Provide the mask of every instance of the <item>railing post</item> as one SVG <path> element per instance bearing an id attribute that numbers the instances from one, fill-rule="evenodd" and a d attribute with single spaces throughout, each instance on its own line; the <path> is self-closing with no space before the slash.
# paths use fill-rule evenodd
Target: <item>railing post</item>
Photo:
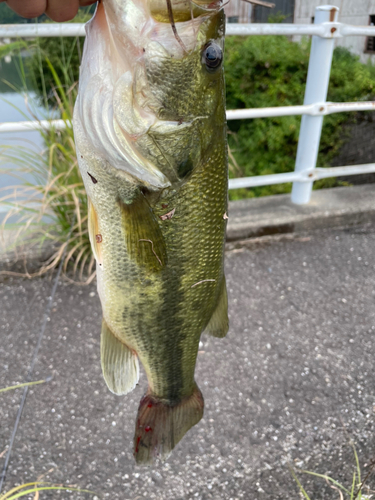
<path id="1" fill-rule="evenodd" d="M 308 71 L 304 101 L 305 105 L 324 102 L 326 101 L 330 75 L 334 43 L 334 38 L 324 38 L 317 36 L 313 36 L 312 40 Z M 323 121 L 323 116 L 311 116 L 303 115 L 301 124 L 295 168 L 296 172 L 305 171 L 312 171 L 316 165 Z M 294 204 L 307 204 L 310 200 L 313 182 L 294 182 L 293 185 L 291 199 Z M 337 22 L 339 8 L 331 5 L 319 6 L 315 9 L 315 15 L 314 24 L 318 24 L 326 22 Z"/>

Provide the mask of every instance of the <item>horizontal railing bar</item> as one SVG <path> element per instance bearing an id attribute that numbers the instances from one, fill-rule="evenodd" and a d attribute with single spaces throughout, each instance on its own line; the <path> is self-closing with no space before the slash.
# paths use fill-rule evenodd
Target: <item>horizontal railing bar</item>
<path id="1" fill-rule="evenodd" d="M 364 102 L 336 103 L 329 102 L 317 103 L 309 105 L 291 106 L 284 106 L 231 110 L 227 110 L 227 120 L 236 120 L 250 118 L 261 118 L 282 116 L 305 115 L 319 116 L 342 112 L 357 111 L 364 111 L 375 110 L 375 101 L 368 101 Z"/>
<path id="2" fill-rule="evenodd" d="M 325 38 L 339 38 L 347 36 L 375 36 L 375 26 L 357 26 L 349 25 L 337 22 L 328 22 L 319 24 L 289 24 L 285 23 L 271 24 L 262 24 L 258 23 L 244 24 L 228 24 L 226 28 L 226 35 L 233 35 L 247 36 L 251 35 L 275 35 L 298 36 L 319 36 Z"/>
<path id="3" fill-rule="evenodd" d="M 285 116 L 301 115 L 306 114 L 314 116 L 325 115 L 342 112 L 357 111 L 364 111 L 375 110 L 375 101 L 368 101 L 364 102 L 340 103 L 334 103 L 328 102 L 309 105 L 270 107 L 249 109 L 227 110 L 227 119 L 231 120 Z M 42 120 L 40 121 L 31 121 L 9 122 L 0 123 L 0 132 L 13 132 L 39 130 L 47 130 L 52 128 L 63 130 L 66 126 L 65 120 Z"/>
<path id="4" fill-rule="evenodd" d="M 276 174 L 247 177 L 232 179 L 229 180 L 229 189 L 247 188 L 294 182 L 310 182 L 325 178 L 347 176 L 364 174 L 375 173 L 375 163 L 367 164 L 349 166 L 344 166 L 324 168 L 317 168 L 311 171 L 292 172 Z"/>
<path id="5" fill-rule="evenodd" d="M 374 36 L 374 26 L 357 26 L 353 25 L 341 24 L 340 30 L 341 34 L 341 36 Z"/>
<path id="6" fill-rule="evenodd" d="M 283 23 L 271 24 L 251 23 L 247 24 L 243 23 L 231 23 L 226 26 L 226 36 L 237 35 L 243 36 L 258 35 L 282 35 L 291 36 L 295 35 L 304 36 L 310 36 L 314 35 L 319 36 L 325 36 L 327 30 L 325 29 L 323 25 L 305 24 L 291 24 Z"/>
<path id="7" fill-rule="evenodd" d="M 375 173 L 375 163 L 371 163 L 369 164 L 365 164 L 349 166 L 330 167 L 324 168 L 316 168 L 312 173 L 310 180 L 316 180 L 333 177 L 339 177 L 356 175 L 365 174 Z"/>
<path id="8" fill-rule="evenodd" d="M 246 24 L 241 24 L 229 23 L 226 27 L 226 36 L 239 35 L 243 36 L 254 35 L 263 35 L 310 36 L 314 35 L 327 38 L 337 38 L 345 36 L 375 36 L 375 27 L 367 26 L 353 26 L 335 22 L 336 23 L 308 24 L 289 24 L 285 23 L 269 24 L 254 23 Z M 0 38 L 31 38 L 39 36 L 44 37 L 52 37 L 65 36 L 70 37 L 85 36 L 84 23 L 42 23 L 40 24 L 18 24 L 0 25 Z"/>
<path id="9" fill-rule="evenodd" d="M 297 173 L 293 172 L 287 172 L 289 173 L 284 173 L 267 175 L 263 175 L 247 177 L 231 179 L 229 179 L 229 190 L 234 189 L 256 187 L 270 185 L 288 183 L 303 180 L 301 175 Z"/>
<path id="10" fill-rule="evenodd" d="M 29 24 L 6 24 L 0 25 L 0 38 L 33 38 L 38 36 L 43 37 L 55 37 L 64 36 L 68 37 L 85 36 L 85 23 L 43 23 L 33 24 Z"/>
<path id="11" fill-rule="evenodd" d="M 326 115 L 343 112 L 358 111 L 370 111 L 375 109 L 375 101 L 364 101 L 362 102 L 355 102 L 341 103 L 327 102 L 317 106 L 320 108 L 317 110 L 317 114 L 322 115 Z"/>
<path id="12" fill-rule="evenodd" d="M 306 114 L 310 114 L 315 105 L 301 105 L 299 106 L 287 106 L 273 107 L 255 108 L 247 109 L 227 110 L 226 115 L 228 120 L 235 120 L 255 118 L 275 117 L 280 116 L 289 116 Z"/>
<path id="13" fill-rule="evenodd" d="M 24 131 L 47 130 L 52 129 L 62 130 L 66 128 L 66 121 L 61 119 L 59 120 L 48 120 L 32 121 L 6 122 L 0 123 L 0 132 L 17 132 Z"/>

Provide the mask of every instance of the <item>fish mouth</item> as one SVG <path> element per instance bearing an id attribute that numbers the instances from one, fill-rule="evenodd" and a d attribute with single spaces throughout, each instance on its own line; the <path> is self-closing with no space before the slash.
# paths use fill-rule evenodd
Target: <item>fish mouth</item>
<path id="1" fill-rule="evenodd" d="M 151 16 L 157 21 L 171 24 L 181 22 L 188 21 L 207 13 L 216 11 L 220 9 L 222 5 L 221 0 L 151 0 L 147 0 L 147 5 L 149 9 Z"/>
<path id="2" fill-rule="evenodd" d="M 134 57 L 141 59 L 144 47 L 148 40 L 159 42 L 167 49 L 170 55 L 177 58 L 185 56 L 187 52 L 191 52 L 195 48 L 200 26 L 208 16 L 215 14 L 223 8 L 223 0 L 107 0 L 98 5 L 98 11 L 103 9 L 111 27 L 112 37 L 111 43 L 116 46 L 120 54 L 126 54 L 129 59 Z"/>

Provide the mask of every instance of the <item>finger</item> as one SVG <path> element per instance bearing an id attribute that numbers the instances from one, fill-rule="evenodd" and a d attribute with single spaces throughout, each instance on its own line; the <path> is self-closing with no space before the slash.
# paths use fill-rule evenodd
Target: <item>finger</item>
<path id="1" fill-rule="evenodd" d="M 91 5 L 94 3 L 96 3 L 96 0 L 79 0 L 79 3 L 81 7 L 83 7 Z M 1 1 L 3 0 L 0 0 Z"/>
<path id="2" fill-rule="evenodd" d="M 74 18 L 78 11 L 79 5 L 79 0 L 67 0 L 63 1 L 59 0 L 47 0 L 47 7 L 45 13 L 53 20 L 57 22 L 61 22 L 68 21 Z"/>
<path id="3" fill-rule="evenodd" d="M 43 14 L 46 8 L 47 0 L 7 0 L 7 3 L 11 9 L 21 16 L 26 18 L 30 18 L 37 17 Z"/>

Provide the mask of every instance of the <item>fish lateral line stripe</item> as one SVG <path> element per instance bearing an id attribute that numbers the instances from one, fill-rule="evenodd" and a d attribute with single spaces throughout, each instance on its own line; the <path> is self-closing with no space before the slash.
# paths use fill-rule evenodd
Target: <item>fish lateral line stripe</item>
<path id="1" fill-rule="evenodd" d="M 216 282 L 216 279 L 204 279 L 206 280 L 202 280 L 192 285 L 191 288 L 192 288 L 199 285 L 200 284 L 204 283 L 205 282 Z"/>
<path id="2" fill-rule="evenodd" d="M 153 253 L 157 259 L 162 268 L 163 266 L 162 261 L 156 253 L 154 249 L 154 245 L 152 241 L 153 240 L 145 239 L 140 239 L 137 241 L 142 242 L 147 242 L 151 243 L 151 248 Z"/>

